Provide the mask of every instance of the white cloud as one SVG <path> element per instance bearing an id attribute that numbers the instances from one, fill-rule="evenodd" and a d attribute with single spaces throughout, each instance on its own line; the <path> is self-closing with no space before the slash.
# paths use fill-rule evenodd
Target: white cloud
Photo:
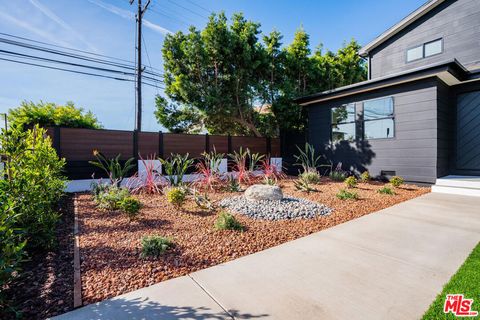
<path id="1" fill-rule="evenodd" d="M 75 30 L 65 21 L 57 15 L 47 7 L 39 2 L 38 0 L 30 0 L 30 3 L 39 10 L 46 16 L 53 21 L 59 25 L 65 30 L 69 32 L 75 37 L 88 47 L 88 49 L 93 51 L 98 52 L 97 48 L 93 45 L 80 34 Z"/>
<path id="2" fill-rule="evenodd" d="M 113 5 L 105 3 L 99 0 L 88 0 L 89 2 L 98 6 L 125 19 L 135 20 L 135 16 L 131 11 L 125 10 Z M 166 35 L 173 32 L 157 24 L 150 22 L 149 20 L 143 19 L 144 26 L 154 31 L 163 34 L 161 35 Z"/>

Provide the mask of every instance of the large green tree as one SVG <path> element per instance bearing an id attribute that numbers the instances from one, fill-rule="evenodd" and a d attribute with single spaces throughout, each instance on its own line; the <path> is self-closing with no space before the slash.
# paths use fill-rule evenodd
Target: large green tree
<path id="1" fill-rule="evenodd" d="M 282 36 L 277 30 L 260 38 L 260 24 L 246 20 L 242 14 L 234 14 L 229 24 L 224 13 L 211 16 L 205 28 L 201 31 L 191 27 L 188 33 L 178 32 L 165 38 L 163 50 L 166 90 L 170 103 L 163 96 L 156 99 L 157 110 L 155 114 L 159 122 L 172 132 L 196 132 L 205 127 L 210 133 L 251 134 L 258 136 L 275 136 L 279 129 L 303 129 L 306 123 L 306 115 L 304 110 L 294 103 L 294 99 L 301 96 L 364 80 L 366 75 L 364 61 L 356 54 L 360 46 L 353 40 L 346 44 L 335 53 L 328 51 L 323 55 L 321 46 L 312 54 L 310 47 L 309 36 L 302 28 L 298 29 L 292 42 L 284 47 Z"/>

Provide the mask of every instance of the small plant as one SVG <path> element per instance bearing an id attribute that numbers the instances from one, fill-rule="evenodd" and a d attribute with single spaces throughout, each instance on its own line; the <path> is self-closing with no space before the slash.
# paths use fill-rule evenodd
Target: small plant
<path id="1" fill-rule="evenodd" d="M 312 192 L 317 191 L 308 181 L 301 178 L 300 178 L 293 182 L 296 189 L 300 191 L 309 193 Z"/>
<path id="2" fill-rule="evenodd" d="M 235 171 L 237 175 L 237 179 L 239 183 L 248 184 L 252 181 L 253 173 L 258 167 L 258 163 L 262 160 L 264 156 L 257 153 L 251 154 L 250 150 L 247 148 L 244 150 L 241 146 L 239 151 L 234 151 L 234 153 L 228 155 L 232 158 L 234 163 L 233 167 L 233 171 Z M 248 160 L 249 162 L 248 166 L 247 164 Z"/>
<path id="3" fill-rule="evenodd" d="M 209 198 L 207 192 L 202 195 L 199 193 L 194 189 L 190 191 L 192 195 L 195 202 L 198 207 L 204 210 L 212 211 L 215 207 L 213 203 Z"/>
<path id="4" fill-rule="evenodd" d="M 345 189 L 341 189 L 336 195 L 337 198 L 341 200 L 347 200 L 349 199 L 356 200 L 358 199 L 358 195 L 356 192 L 352 191 L 348 191 Z"/>
<path id="5" fill-rule="evenodd" d="M 134 158 L 131 158 L 126 161 L 124 165 L 121 165 L 120 160 L 121 154 L 118 154 L 115 158 L 107 159 L 103 154 L 96 150 L 94 150 L 92 154 L 96 157 L 97 161 L 89 161 L 89 163 L 103 170 L 108 176 L 112 185 L 120 186 L 121 182 L 130 170 L 134 168 Z"/>
<path id="6" fill-rule="evenodd" d="M 101 192 L 96 196 L 94 196 L 94 200 L 100 209 L 109 210 L 119 210 L 119 203 L 126 198 L 130 196 L 128 189 L 124 188 L 120 188 L 116 186 L 109 186 L 105 191 Z"/>
<path id="7" fill-rule="evenodd" d="M 298 155 L 294 155 L 295 158 L 297 162 L 296 165 L 298 165 L 302 167 L 303 168 L 303 172 L 311 172 L 309 171 L 315 172 L 317 171 L 317 167 L 319 167 L 322 156 L 317 156 L 314 147 L 308 143 L 305 143 L 305 146 L 303 150 L 297 146 L 299 153 Z"/>
<path id="8" fill-rule="evenodd" d="M 94 198 L 96 198 L 100 194 L 108 191 L 108 189 L 112 186 L 108 185 L 110 184 L 102 183 L 102 181 L 96 182 L 95 181 L 91 183 L 91 191 Z"/>
<path id="9" fill-rule="evenodd" d="M 130 220 L 132 220 L 136 218 L 140 209 L 141 209 L 141 203 L 138 199 L 134 198 L 136 197 L 128 196 L 119 201 L 117 205 L 119 210 L 126 213 Z"/>
<path id="10" fill-rule="evenodd" d="M 174 186 L 175 187 L 184 185 L 183 178 L 189 168 L 193 165 L 194 159 L 190 159 L 188 153 L 183 156 L 179 154 L 171 154 L 171 157 L 168 159 L 160 159 L 161 163 L 165 170 L 166 175 L 170 186 Z"/>
<path id="11" fill-rule="evenodd" d="M 371 179 L 371 175 L 370 177 L 369 171 L 364 171 L 360 176 L 360 178 L 361 182 L 365 183 L 370 181 Z"/>
<path id="12" fill-rule="evenodd" d="M 339 171 L 335 170 L 331 172 L 329 176 L 333 181 L 342 182 L 346 179 L 346 173 L 342 171 Z"/>
<path id="13" fill-rule="evenodd" d="M 138 172 L 129 179 L 127 184 L 127 188 L 131 190 L 132 193 L 136 194 L 140 193 L 153 194 L 160 194 L 164 181 L 158 167 L 154 163 L 155 155 L 152 157 L 145 160 L 139 155 L 144 168 L 144 171 L 140 173 Z"/>
<path id="14" fill-rule="evenodd" d="M 386 186 L 385 186 L 377 191 L 379 192 L 377 193 L 391 195 L 395 195 L 395 193 L 390 187 Z"/>
<path id="15" fill-rule="evenodd" d="M 357 184 L 357 180 L 354 176 L 351 176 L 347 177 L 344 181 L 345 185 L 349 188 L 355 188 Z"/>
<path id="16" fill-rule="evenodd" d="M 225 191 L 230 192 L 241 192 L 242 190 L 242 189 L 238 180 L 233 176 L 229 176 L 225 187 Z"/>
<path id="17" fill-rule="evenodd" d="M 157 258 L 163 254 L 168 250 L 174 246 L 173 241 L 169 238 L 164 237 L 156 235 L 151 236 L 147 236 L 142 238 L 141 242 L 142 250 L 140 256 L 143 258 L 152 257 Z"/>
<path id="18" fill-rule="evenodd" d="M 173 187 L 173 188 L 168 189 L 167 194 L 166 192 L 167 201 L 175 206 L 179 207 L 182 206 L 186 199 L 186 192 L 184 188 L 177 187 Z"/>
<path id="19" fill-rule="evenodd" d="M 273 186 L 277 184 L 277 181 L 275 177 L 264 176 L 263 182 L 265 185 L 269 185 Z"/>
<path id="20" fill-rule="evenodd" d="M 404 183 L 404 179 L 402 177 L 398 176 L 393 176 L 389 181 L 392 186 L 397 187 L 401 186 Z"/>
<path id="21" fill-rule="evenodd" d="M 206 187 L 212 189 L 219 184 L 221 177 L 219 167 L 224 155 L 223 153 L 217 153 L 214 148 L 214 151 L 207 153 L 206 152 L 202 153 L 202 158 L 196 166 L 196 173 L 201 177 L 195 181 L 195 184 L 200 187 Z"/>
<path id="22" fill-rule="evenodd" d="M 316 184 L 320 183 L 321 178 L 320 175 L 317 170 L 312 170 L 308 171 L 304 171 L 303 173 L 301 173 L 299 177 L 303 180 L 309 183 Z"/>
<path id="23" fill-rule="evenodd" d="M 232 215 L 224 211 L 221 211 L 218 216 L 214 224 L 215 231 L 216 230 L 231 230 L 242 231 L 244 230 L 244 226 Z"/>
<path id="24" fill-rule="evenodd" d="M 282 168 L 278 168 L 276 165 L 271 163 L 271 158 L 267 158 L 261 161 L 261 170 L 263 174 L 264 178 L 264 184 L 267 180 L 270 181 L 275 181 L 275 183 L 279 180 L 283 179 L 287 176 L 282 172 Z"/>

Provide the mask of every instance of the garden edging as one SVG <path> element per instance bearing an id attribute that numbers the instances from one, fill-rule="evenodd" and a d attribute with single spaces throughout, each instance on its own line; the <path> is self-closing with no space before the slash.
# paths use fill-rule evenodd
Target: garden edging
<path id="1" fill-rule="evenodd" d="M 79 240 L 78 217 L 78 207 L 77 196 L 75 193 L 74 198 L 74 233 L 73 231 L 74 237 L 74 294 L 74 298 L 73 305 L 75 309 L 83 305 L 82 301 L 81 270 L 80 263 Z"/>

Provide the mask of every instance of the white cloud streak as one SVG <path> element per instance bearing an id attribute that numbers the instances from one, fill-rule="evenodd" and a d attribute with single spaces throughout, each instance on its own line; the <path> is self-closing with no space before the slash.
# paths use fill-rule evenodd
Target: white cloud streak
<path id="1" fill-rule="evenodd" d="M 98 49 L 75 30 L 65 21 L 44 5 L 37 0 L 30 0 L 30 3 L 40 11 L 51 20 L 73 35 L 76 38 L 88 47 L 88 49 L 93 51 L 98 52 Z"/>
<path id="2" fill-rule="evenodd" d="M 125 19 L 134 20 L 135 16 L 131 11 L 125 10 L 113 5 L 105 3 L 99 0 L 88 0 L 89 2 L 102 8 L 112 13 Z M 143 19 L 144 26 L 150 29 L 163 35 L 169 34 L 173 32 L 165 28 L 146 19 Z"/>

